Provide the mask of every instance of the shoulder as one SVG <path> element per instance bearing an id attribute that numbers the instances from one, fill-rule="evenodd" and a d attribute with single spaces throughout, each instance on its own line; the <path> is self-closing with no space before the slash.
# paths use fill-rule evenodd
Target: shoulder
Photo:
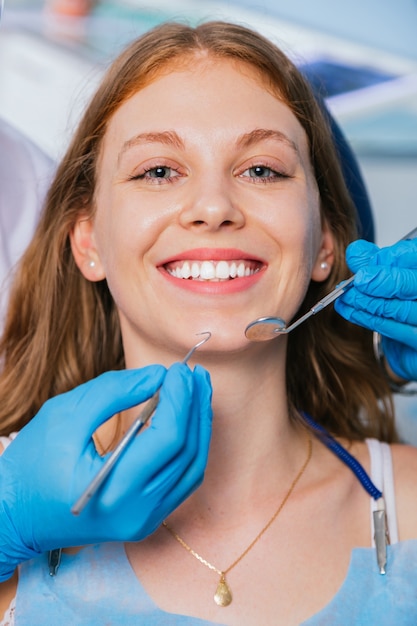
<path id="1" fill-rule="evenodd" d="M 392 460 L 395 500 L 395 504 L 397 516 L 398 534 L 401 541 L 412 539 L 417 539 L 417 447 L 411 445 L 399 444 L 391 444 L 390 448 Z M 355 441 L 348 448 L 353 455 L 361 464 L 368 473 L 371 474 L 370 459 L 368 445 L 364 442 L 359 442 Z"/>
<path id="2" fill-rule="evenodd" d="M 400 540 L 417 539 L 417 447 L 409 445 L 394 444 L 390 446 L 392 455 L 395 492 L 396 500 L 399 535 Z"/>

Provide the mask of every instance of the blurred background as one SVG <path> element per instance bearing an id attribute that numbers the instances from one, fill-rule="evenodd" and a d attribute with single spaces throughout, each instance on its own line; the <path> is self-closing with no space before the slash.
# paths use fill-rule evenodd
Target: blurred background
<path id="1" fill-rule="evenodd" d="M 117 0 L 6 0 L 0 31 L 0 115 L 30 137 L 53 158 L 59 158 L 85 104 L 110 61 L 134 37 L 160 22 L 170 19 L 184 20 L 192 24 L 209 19 L 226 19 L 251 26 L 276 42 L 303 68 L 325 97 L 329 108 L 348 139 L 358 159 L 373 207 L 377 244 L 391 244 L 417 225 L 417 0 L 351 0 L 337 3 L 330 0 L 235 0 L 222 2 L 205 0 Z M 407 438 L 417 442 L 417 401 L 398 397 Z"/>

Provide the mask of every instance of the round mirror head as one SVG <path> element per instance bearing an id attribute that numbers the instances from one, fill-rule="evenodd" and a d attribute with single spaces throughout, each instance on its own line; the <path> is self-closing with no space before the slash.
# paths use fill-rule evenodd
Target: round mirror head
<path id="1" fill-rule="evenodd" d="M 271 340 L 286 332 L 286 323 L 283 319 L 275 317 L 263 317 L 265 318 L 260 318 L 250 323 L 245 330 L 245 335 L 248 340 L 257 342 Z"/>

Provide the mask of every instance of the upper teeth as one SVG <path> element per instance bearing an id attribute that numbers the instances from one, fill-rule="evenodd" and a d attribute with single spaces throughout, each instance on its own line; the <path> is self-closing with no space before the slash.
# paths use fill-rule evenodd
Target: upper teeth
<path id="1" fill-rule="evenodd" d="M 220 261 L 186 261 L 167 267 L 167 271 L 173 276 L 183 279 L 218 280 L 225 280 L 232 278 L 248 276 L 259 270 L 254 268 L 253 263 L 242 261 L 233 261 L 229 262 L 222 260 Z"/>

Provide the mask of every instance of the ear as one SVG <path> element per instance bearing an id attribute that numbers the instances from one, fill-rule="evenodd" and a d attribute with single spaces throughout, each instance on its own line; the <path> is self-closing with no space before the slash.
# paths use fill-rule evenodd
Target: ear
<path id="1" fill-rule="evenodd" d="M 322 282 L 327 279 L 331 272 L 334 261 L 334 241 L 333 236 L 326 222 L 323 226 L 321 244 L 312 272 L 311 278 L 315 281 Z"/>
<path id="2" fill-rule="evenodd" d="M 94 235 L 94 225 L 93 218 L 83 214 L 78 217 L 73 228 L 70 233 L 70 240 L 73 257 L 78 267 L 85 278 L 90 281 L 95 282 L 105 279 L 105 273 L 96 247 Z"/>

